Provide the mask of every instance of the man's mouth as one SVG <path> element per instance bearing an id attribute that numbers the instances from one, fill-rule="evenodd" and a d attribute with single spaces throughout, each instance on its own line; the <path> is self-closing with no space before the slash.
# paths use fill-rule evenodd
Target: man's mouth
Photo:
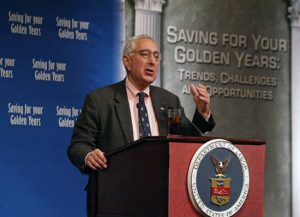
<path id="1" fill-rule="evenodd" d="M 153 74 L 154 72 L 154 70 L 153 69 L 149 69 L 149 68 L 144 71 L 148 74 Z"/>

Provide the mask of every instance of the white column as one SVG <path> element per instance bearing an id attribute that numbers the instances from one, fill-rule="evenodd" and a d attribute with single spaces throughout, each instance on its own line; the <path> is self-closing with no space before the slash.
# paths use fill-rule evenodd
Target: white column
<path id="1" fill-rule="evenodd" d="M 292 115 L 291 119 L 292 123 L 292 202 L 293 216 L 296 217 L 300 216 L 300 169 L 300 107 L 300 47 L 300 0 L 292 0 L 291 3 L 292 6 L 288 8 L 289 12 L 291 21 L 291 64 L 292 62 L 291 73 L 292 73 L 291 80 L 292 88 L 291 86 L 292 96 Z"/>
<path id="2" fill-rule="evenodd" d="M 148 35 L 154 38 L 158 44 L 159 48 L 160 46 L 161 30 L 161 21 L 162 5 L 166 2 L 163 0 L 135 0 L 135 35 L 139 35 L 143 34 Z M 160 76 L 158 76 L 155 83 L 156 85 L 160 86 Z"/>

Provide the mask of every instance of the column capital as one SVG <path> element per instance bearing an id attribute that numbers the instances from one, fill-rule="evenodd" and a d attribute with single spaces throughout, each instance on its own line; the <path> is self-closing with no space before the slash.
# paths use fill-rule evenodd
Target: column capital
<path id="1" fill-rule="evenodd" d="M 295 27 L 300 27 L 300 0 L 291 0 L 291 6 L 287 8 L 289 9 L 288 10 L 289 16 L 288 16 L 291 20 L 291 25 Z"/>
<path id="2" fill-rule="evenodd" d="M 162 5 L 167 2 L 164 0 L 134 0 L 135 2 L 135 9 L 138 10 L 143 10 L 157 12 L 161 13 L 162 11 Z"/>

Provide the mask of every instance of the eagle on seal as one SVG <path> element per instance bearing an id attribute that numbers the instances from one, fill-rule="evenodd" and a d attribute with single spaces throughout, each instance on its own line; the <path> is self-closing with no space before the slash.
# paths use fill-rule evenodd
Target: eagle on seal
<path id="1" fill-rule="evenodd" d="M 211 156 L 211 160 L 215 167 L 215 170 L 217 174 L 216 173 L 216 177 L 220 177 L 221 178 L 226 176 L 223 174 L 225 174 L 230 161 L 230 157 L 229 157 L 225 160 L 224 161 L 220 161 L 216 158 L 213 156 Z"/>

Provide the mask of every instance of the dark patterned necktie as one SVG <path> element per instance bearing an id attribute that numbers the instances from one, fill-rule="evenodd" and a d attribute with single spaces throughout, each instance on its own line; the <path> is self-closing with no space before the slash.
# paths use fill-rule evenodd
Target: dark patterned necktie
<path id="1" fill-rule="evenodd" d="M 145 94 L 144 92 L 140 92 L 137 94 L 139 97 L 139 102 L 137 108 L 138 106 L 139 124 L 139 134 L 140 138 L 147 136 L 151 136 L 151 131 L 148 116 L 147 110 L 145 104 L 144 97 L 145 99 Z"/>

